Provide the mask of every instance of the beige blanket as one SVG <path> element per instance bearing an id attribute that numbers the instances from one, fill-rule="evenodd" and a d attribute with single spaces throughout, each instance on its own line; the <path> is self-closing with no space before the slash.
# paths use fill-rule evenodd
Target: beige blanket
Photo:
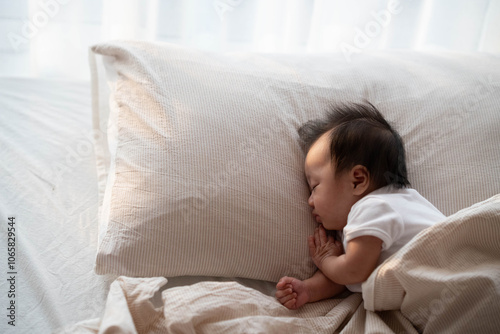
<path id="1" fill-rule="evenodd" d="M 162 292 L 163 305 L 155 308 L 149 299 L 168 281 L 164 278 L 138 278 L 120 277 L 111 285 L 105 311 L 101 318 L 79 323 L 65 330 L 68 332 L 109 333 L 418 333 L 498 333 L 500 326 L 500 194 L 485 201 L 463 210 L 421 233 L 405 247 L 382 264 L 363 285 L 363 294 L 352 294 L 340 299 L 332 299 L 306 305 L 296 312 L 288 310 L 277 302 L 275 298 L 235 282 L 203 282 L 188 286 L 167 289 Z"/>

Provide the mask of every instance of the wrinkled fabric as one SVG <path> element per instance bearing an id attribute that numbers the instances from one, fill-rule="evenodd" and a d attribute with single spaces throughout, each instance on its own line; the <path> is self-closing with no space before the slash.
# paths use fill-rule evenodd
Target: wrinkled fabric
<path id="1" fill-rule="evenodd" d="M 337 332 L 342 333 L 416 333 L 411 324 L 397 311 L 392 311 L 388 314 L 378 314 L 364 310 L 360 293 L 351 294 L 345 298 L 331 299 L 305 305 L 298 310 L 289 310 L 278 302 L 275 298 L 235 282 L 203 282 L 188 286 L 167 289 L 162 292 L 163 305 L 156 309 L 149 300 L 158 289 L 168 281 L 160 277 L 148 278 L 133 278 L 121 276 L 112 284 L 103 317 L 80 323 L 66 329 L 65 333 L 209 333 L 329 333 Z"/>

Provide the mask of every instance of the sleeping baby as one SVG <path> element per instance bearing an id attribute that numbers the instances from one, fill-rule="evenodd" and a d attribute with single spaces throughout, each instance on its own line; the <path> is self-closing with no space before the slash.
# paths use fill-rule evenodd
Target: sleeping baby
<path id="1" fill-rule="evenodd" d="M 318 270 L 313 276 L 303 281 L 290 277 L 284 277 L 277 283 L 276 298 L 289 309 L 296 309 L 306 303 L 333 297 L 347 288 L 354 292 L 361 292 L 361 283 L 365 281 L 377 266 L 407 243 L 422 230 L 444 219 L 444 215 L 416 191 L 409 188 L 410 184 L 407 178 L 404 146 L 401 138 L 372 103 L 333 106 L 324 119 L 309 121 L 298 130 L 306 152 L 305 165 L 305 175 L 311 192 L 308 202 L 312 209 L 312 214 L 320 225 L 308 239 L 309 252 Z M 328 229 L 340 232 L 342 243 L 326 233 Z"/>

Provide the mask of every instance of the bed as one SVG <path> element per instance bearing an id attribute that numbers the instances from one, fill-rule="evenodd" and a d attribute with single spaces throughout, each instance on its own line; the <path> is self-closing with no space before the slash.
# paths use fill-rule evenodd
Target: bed
<path id="1" fill-rule="evenodd" d="M 493 333 L 500 328 L 500 172 L 500 57 L 487 54 L 421 53 L 400 51 L 353 54 L 289 55 L 202 52 L 177 45 L 131 41 L 117 41 L 93 46 L 88 53 L 92 82 L 0 77 L 2 182 L 0 206 L 2 215 L 2 307 L 5 314 L 0 325 L 1 333 L 112 333 L 416 333 L 420 332 Z M 306 120 L 317 117 L 332 103 L 365 100 L 371 101 L 400 132 L 406 145 L 409 177 L 413 186 L 447 216 L 446 220 L 422 232 L 404 248 L 380 265 L 363 285 L 363 293 L 345 293 L 339 297 L 307 305 L 296 311 L 287 310 L 274 299 L 274 285 L 283 274 L 305 279 L 316 270 L 308 255 L 306 238 L 316 226 L 307 205 L 308 189 L 302 174 L 303 153 L 298 144 L 296 130 Z"/>

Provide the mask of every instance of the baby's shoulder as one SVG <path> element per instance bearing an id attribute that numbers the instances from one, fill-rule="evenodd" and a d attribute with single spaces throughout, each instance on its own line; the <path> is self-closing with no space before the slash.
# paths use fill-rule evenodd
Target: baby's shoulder
<path id="1" fill-rule="evenodd" d="M 398 212 L 398 205 L 395 205 L 394 200 L 385 196 L 378 194 L 369 194 L 364 197 L 354 204 L 351 210 L 352 216 L 358 216 L 360 215 L 364 217 L 375 217 L 388 214 L 389 213 L 394 213 Z"/>
<path id="2" fill-rule="evenodd" d="M 351 212 L 362 211 L 371 212 L 374 214 L 379 214 L 391 212 L 400 212 L 402 208 L 406 207 L 415 201 L 419 201 L 420 197 L 421 197 L 416 190 L 409 188 L 403 188 L 401 189 L 388 186 L 386 187 L 380 188 L 366 195 L 352 206 Z"/>

